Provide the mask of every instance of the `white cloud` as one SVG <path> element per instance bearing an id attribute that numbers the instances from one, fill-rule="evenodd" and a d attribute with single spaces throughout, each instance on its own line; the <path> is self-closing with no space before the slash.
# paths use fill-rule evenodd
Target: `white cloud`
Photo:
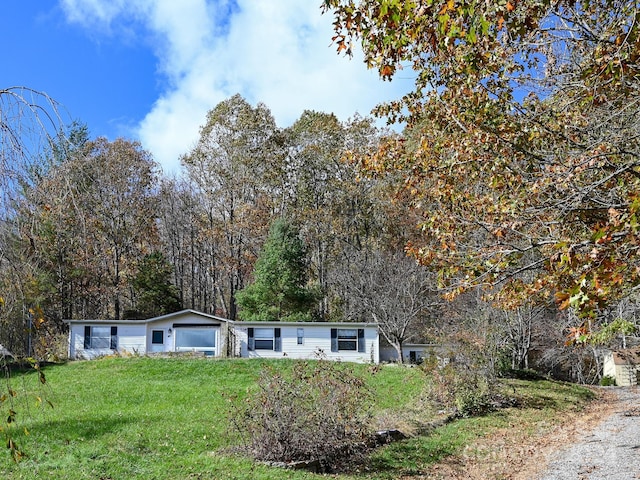
<path id="1" fill-rule="evenodd" d="M 142 23 L 154 39 L 154 48 L 164 82 L 168 87 L 137 127 L 137 134 L 141 142 L 168 171 L 178 171 L 179 155 L 187 153 L 196 141 L 207 111 L 226 98 L 239 92 L 251 103 L 263 102 L 270 108 L 278 125 L 284 127 L 294 122 L 306 108 L 333 113 L 345 121 L 357 112 L 366 116 L 377 103 L 399 96 L 412 86 L 406 81 L 390 84 L 379 80 L 374 71 L 368 71 L 359 59 L 349 60 L 336 54 L 335 47 L 330 45 L 332 34 L 332 15 L 321 15 L 319 0 L 214 0 L 141 0 L 134 2 L 119 0 L 61 0 L 68 19 L 94 29 L 98 24 L 106 31 L 129 27 L 133 21 Z"/>

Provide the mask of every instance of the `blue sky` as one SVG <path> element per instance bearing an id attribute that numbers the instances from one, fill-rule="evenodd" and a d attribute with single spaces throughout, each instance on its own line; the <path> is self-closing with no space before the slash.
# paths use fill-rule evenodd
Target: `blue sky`
<path id="1" fill-rule="evenodd" d="M 331 44 L 331 15 L 321 15 L 318 0 L 3 0 L 0 21 L 0 42 L 6 48 L 0 66 L 0 87 L 25 86 L 45 92 L 62 104 L 70 118 L 87 124 L 92 136 L 125 137 L 140 140 L 167 173 L 179 172 L 179 156 L 189 151 L 196 141 L 207 111 L 226 98 L 240 92 L 251 104 L 262 102 L 270 108 L 279 126 L 286 127 L 296 120 L 305 109 L 332 112 L 344 121 L 357 112 L 366 116 L 379 101 L 396 98 L 412 88 L 409 80 L 383 82 L 358 59 L 351 60 L 338 56 Z"/>

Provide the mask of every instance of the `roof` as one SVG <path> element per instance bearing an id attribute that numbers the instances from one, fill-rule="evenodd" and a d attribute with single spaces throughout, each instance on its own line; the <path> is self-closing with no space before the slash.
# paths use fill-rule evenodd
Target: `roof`
<path id="1" fill-rule="evenodd" d="M 148 319 L 128 320 L 100 319 L 85 319 L 63 320 L 68 324 L 98 324 L 121 325 L 149 324 L 159 321 L 164 321 L 187 315 L 193 315 L 205 318 L 205 319 L 222 323 L 225 322 L 231 325 L 251 327 L 321 327 L 340 328 L 377 328 L 379 324 L 371 322 L 293 322 L 271 321 L 232 321 L 224 318 L 190 309 L 180 311 Z"/>
<path id="2" fill-rule="evenodd" d="M 625 349 L 612 352 L 613 359 L 615 365 L 640 365 L 640 347 L 635 347 L 633 348 Z"/>
<path id="3" fill-rule="evenodd" d="M 379 324 L 371 322 L 366 323 L 364 322 L 312 322 L 314 321 L 302 322 L 274 321 L 229 321 L 230 324 L 240 327 L 244 326 L 249 327 L 320 327 L 343 328 L 377 328 Z"/>
<path id="4" fill-rule="evenodd" d="M 228 320 L 223 318 L 190 309 L 180 311 L 171 313 L 160 316 L 147 319 L 127 320 L 103 319 L 70 319 L 64 320 L 65 323 L 70 324 L 85 324 L 90 323 L 92 324 L 101 323 L 113 325 L 124 324 L 146 324 L 175 318 L 187 315 L 194 315 L 219 322 L 227 322 Z"/>

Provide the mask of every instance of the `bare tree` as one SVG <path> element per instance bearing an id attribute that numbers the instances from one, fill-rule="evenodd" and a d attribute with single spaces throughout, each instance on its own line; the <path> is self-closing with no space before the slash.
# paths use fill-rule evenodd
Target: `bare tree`
<path id="1" fill-rule="evenodd" d="M 350 320 L 370 319 L 379 324 L 380 331 L 386 340 L 396 349 L 399 361 L 403 362 L 403 344 L 419 333 L 415 328 L 419 319 L 427 317 L 440 303 L 435 292 L 435 280 L 426 268 L 419 265 L 414 261 L 406 257 L 402 251 L 390 252 L 375 250 L 369 251 L 352 252 L 345 261 L 336 274 L 336 280 L 348 297 L 344 299 L 345 305 L 345 316 Z"/>
<path id="2" fill-rule="evenodd" d="M 28 354 L 30 333 L 29 322 L 29 311 L 33 306 L 33 294 L 25 286 L 29 285 L 28 280 L 33 277 L 33 266 L 28 263 L 28 251 L 19 245 L 28 226 L 18 220 L 17 210 L 24 195 L 32 189 L 34 175 L 47 170 L 47 155 L 55 141 L 64 146 L 64 136 L 61 132 L 62 120 L 58 103 L 44 93 L 25 87 L 0 88 L 0 297 L 4 303 L 0 313 L 0 341 L 17 355 Z"/>

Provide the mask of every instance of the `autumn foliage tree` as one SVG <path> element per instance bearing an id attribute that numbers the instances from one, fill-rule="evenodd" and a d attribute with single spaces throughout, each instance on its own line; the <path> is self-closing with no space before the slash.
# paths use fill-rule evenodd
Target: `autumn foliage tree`
<path id="1" fill-rule="evenodd" d="M 474 0 L 394 1 L 325 0 L 324 10 L 334 12 L 337 50 L 351 53 L 355 41 L 361 43 L 368 67 L 377 69 L 382 79 L 391 79 L 401 67 L 414 69 L 415 89 L 399 100 L 378 106 L 377 113 L 407 124 L 404 135 L 389 140 L 375 155 L 360 159 L 364 168 L 373 173 L 401 173 L 415 208 L 422 212 L 422 239 L 409 245 L 409 251 L 422 262 L 438 269 L 442 283 L 454 294 L 479 285 L 499 287 L 497 299 L 507 306 L 515 306 L 530 298 L 554 296 L 560 306 L 573 308 L 586 320 L 580 329 L 587 335 L 593 328 L 600 309 L 640 284 L 640 258 L 638 254 L 638 215 L 640 208 L 640 34 L 638 2 L 630 0 L 505 0 L 485 3 Z"/>

